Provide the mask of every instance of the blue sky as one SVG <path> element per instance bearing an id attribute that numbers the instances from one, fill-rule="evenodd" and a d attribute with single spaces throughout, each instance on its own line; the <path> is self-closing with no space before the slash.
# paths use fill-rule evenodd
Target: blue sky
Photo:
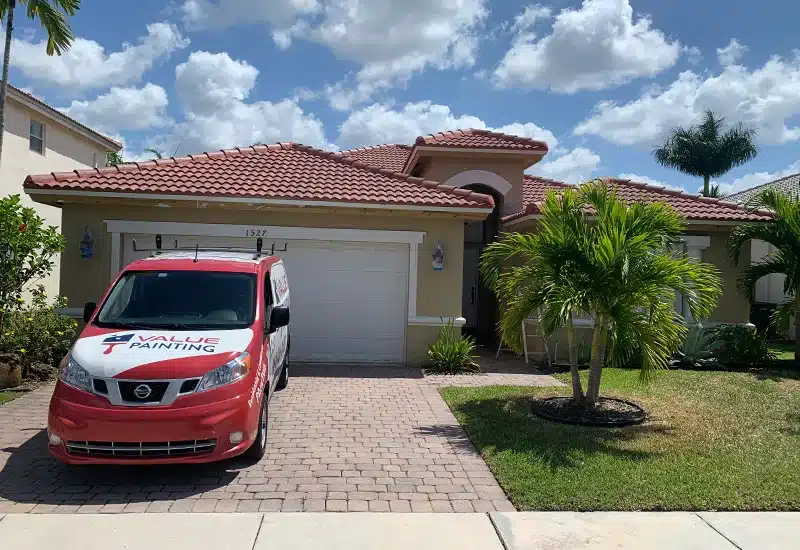
<path id="1" fill-rule="evenodd" d="M 533 172 L 571 182 L 602 175 L 624 175 L 696 192 L 698 181 L 655 165 L 649 152 L 673 126 L 695 124 L 706 108 L 758 127 L 761 152 L 757 159 L 720 179 L 726 190 L 738 190 L 800 171 L 800 54 L 796 50 L 800 4 L 766 0 L 757 8 L 740 0 L 602 0 L 533 2 L 467 0 L 176 0 L 171 2 L 143 1 L 86 2 L 71 23 L 77 39 L 71 50 L 61 57 L 46 57 L 39 28 L 19 16 L 13 38 L 11 82 L 101 131 L 124 141 L 126 159 L 148 158 L 142 149 L 152 146 L 170 154 L 290 140 L 328 148 L 347 148 L 385 142 L 411 143 L 416 135 L 461 127 L 487 127 L 547 140 L 552 152 Z"/>

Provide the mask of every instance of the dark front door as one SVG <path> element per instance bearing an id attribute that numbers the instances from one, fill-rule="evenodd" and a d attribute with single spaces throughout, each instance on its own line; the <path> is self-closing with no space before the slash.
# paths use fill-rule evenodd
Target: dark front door
<path id="1" fill-rule="evenodd" d="M 496 343 L 496 301 L 494 295 L 483 282 L 479 272 L 480 255 L 484 249 L 496 239 L 499 229 L 499 215 L 502 198 L 491 189 L 478 185 L 466 187 L 479 192 L 493 195 L 495 202 L 495 210 L 484 220 L 465 224 L 462 299 L 462 314 L 466 320 L 464 328 L 465 333 L 475 336 L 478 343 L 484 345 L 492 345 Z"/>
<path id="2" fill-rule="evenodd" d="M 479 280 L 478 265 L 480 254 L 480 249 L 476 248 L 465 248 L 464 252 L 463 277 L 462 310 L 462 314 L 466 320 L 465 328 L 474 330 L 478 322 L 478 292 Z"/>

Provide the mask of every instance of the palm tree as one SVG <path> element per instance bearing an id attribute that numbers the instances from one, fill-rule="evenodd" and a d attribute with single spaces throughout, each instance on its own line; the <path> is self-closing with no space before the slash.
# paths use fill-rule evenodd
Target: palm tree
<path id="1" fill-rule="evenodd" d="M 154 148 L 146 148 L 145 147 L 144 152 L 148 152 L 153 154 L 155 157 L 155 159 L 159 160 L 163 159 L 163 155 L 158 149 Z"/>
<path id="2" fill-rule="evenodd" d="M 745 297 L 752 300 L 755 283 L 763 277 L 774 273 L 785 274 L 784 291 L 790 298 L 779 306 L 772 321 L 787 321 L 793 314 L 796 332 L 795 337 L 795 361 L 800 359 L 800 302 L 797 298 L 800 284 L 800 202 L 797 197 L 787 196 L 773 189 L 766 189 L 749 201 L 746 206 L 753 209 L 766 208 L 775 213 L 775 223 L 761 224 L 746 224 L 736 227 L 732 232 L 728 242 L 729 252 L 734 265 L 738 265 L 744 245 L 749 241 L 757 239 L 772 245 L 776 251 L 762 260 L 751 264 L 745 268 L 738 282 L 739 288 Z"/>
<path id="3" fill-rule="evenodd" d="M 676 292 L 685 296 L 694 319 L 706 318 L 715 307 L 722 283 L 714 267 L 668 252 L 670 244 L 677 241 L 686 228 L 685 222 L 674 209 L 663 203 L 625 205 L 601 180 L 582 185 L 578 190 L 566 189 L 560 196 L 549 190 L 542 208 L 542 218 L 535 232 L 528 234 L 510 234 L 487 248 L 481 262 L 482 274 L 503 305 L 500 323 L 501 336 L 506 343 L 518 350 L 522 348 L 521 329 L 522 321 L 535 314 L 540 316 L 543 331 L 547 336 L 566 326 L 570 355 L 574 403 L 592 407 L 597 404 L 603 366 L 608 362 L 613 365 L 627 364 L 636 355 L 640 358 L 643 380 L 657 369 L 667 368 L 670 357 L 679 347 L 687 332 L 684 321 L 673 307 Z M 594 319 L 589 380 L 584 394 L 577 365 L 578 347 L 573 328 L 573 318 L 587 315 Z"/>
<path id="4" fill-rule="evenodd" d="M 59 55 L 70 47 L 74 38 L 67 20 L 67 16 L 73 16 L 80 6 L 80 0 L 19 0 L 20 5 L 27 5 L 27 15 L 29 19 L 34 20 L 38 19 L 46 31 L 48 36 L 46 51 L 48 55 Z M 2 77 L 0 84 L 0 161 L 2 157 L 2 151 L 4 127 L 4 109 L 7 90 L 14 16 L 17 0 L 0 0 L 0 19 L 6 18 L 6 30 Z"/>
<path id="5" fill-rule="evenodd" d="M 653 150 L 653 156 L 658 163 L 667 168 L 674 168 L 686 174 L 703 178 L 703 196 L 711 196 L 710 179 L 720 177 L 735 167 L 744 164 L 757 156 L 758 149 L 755 143 L 756 130 L 739 123 L 723 133 L 725 119 L 708 110 L 701 125 L 687 128 L 678 127 L 673 130 L 664 145 Z"/>

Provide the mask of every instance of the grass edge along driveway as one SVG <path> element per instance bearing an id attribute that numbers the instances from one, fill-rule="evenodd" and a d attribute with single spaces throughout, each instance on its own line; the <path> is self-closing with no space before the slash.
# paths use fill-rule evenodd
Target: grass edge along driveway
<path id="1" fill-rule="evenodd" d="M 552 423 L 530 415 L 530 397 L 568 394 L 568 388 L 499 387 L 445 388 L 440 391 L 517 509 L 527 510 L 800 510 L 800 371 L 766 374 L 672 370 L 663 372 L 648 386 L 639 385 L 637 370 L 605 369 L 601 395 L 624 397 L 637 401 L 649 411 L 651 420 L 643 425 L 617 429 L 581 427 Z M 556 376 L 568 382 L 568 374 Z"/>

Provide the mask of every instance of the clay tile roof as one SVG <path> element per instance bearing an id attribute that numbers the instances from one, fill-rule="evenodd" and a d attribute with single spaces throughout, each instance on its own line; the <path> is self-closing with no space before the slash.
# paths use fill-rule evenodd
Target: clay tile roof
<path id="1" fill-rule="evenodd" d="M 341 151 L 342 156 L 354 158 L 362 161 L 370 165 L 397 172 L 402 171 L 405 163 L 411 151 L 411 147 L 406 145 L 388 144 L 373 146 Z"/>
<path id="2" fill-rule="evenodd" d="M 615 189 L 618 197 L 627 202 L 663 202 L 671 204 L 685 219 L 699 221 L 767 221 L 774 218 L 770 213 L 763 211 L 751 212 L 739 205 L 725 200 L 703 197 L 648 184 L 615 178 L 603 178 L 605 182 Z M 552 189 L 559 190 L 570 186 L 565 183 L 536 176 L 525 175 L 523 181 L 523 209 L 519 212 L 504 217 L 502 221 L 507 222 L 538 212 L 547 190 Z"/>
<path id="3" fill-rule="evenodd" d="M 293 143 L 283 143 L 271 146 L 214 152 L 155 162 L 151 161 L 98 169 L 94 171 L 78 171 L 27 176 L 24 185 L 25 189 L 35 189 L 219 197 L 237 197 L 259 199 L 273 199 L 435 207 L 490 208 L 495 204 L 490 196 L 474 192 L 464 195 L 436 182 L 422 181 L 404 174 L 367 165 L 347 155 L 329 152 Z"/>
<path id="4" fill-rule="evenodd" d="M 791 175 L 760 185 L 735 194 L 729 195 L 726 200 L 737 203 L 743 204 L 756 196 L 762 191 L 768 189 L 772 189 L 789 196 L 800 197 L 800 173 Z"/>
<path id="5" fill-rule="evenodd" d="M 420 136 L 416 139 L 415 146 L 434 146 L 462 148 L 509 149 L 509 150 L 530 151 L 546 153 L 549 149 L 545 142 L 519 136 L 479 129 L 463 129 L 432 134 L 425 136 Z"/>

